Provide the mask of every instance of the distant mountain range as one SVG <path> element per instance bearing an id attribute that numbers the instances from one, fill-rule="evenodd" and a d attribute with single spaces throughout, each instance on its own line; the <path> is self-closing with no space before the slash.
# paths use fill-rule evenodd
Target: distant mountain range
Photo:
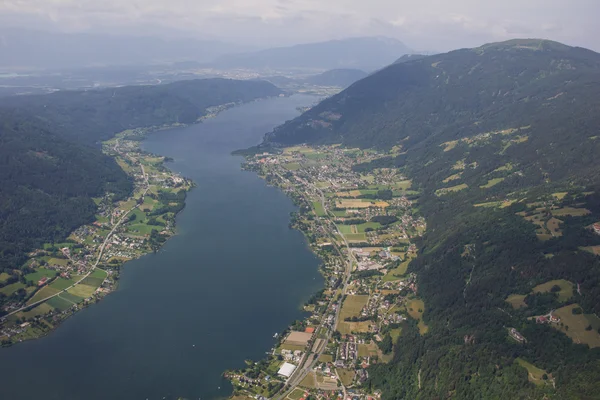
<path id="1" fill-rule="evenodd" d="M 317 69 L 325 70 L 345 68 L 363 69 L 368 71 L 377 69 L 392 63 L 404 54 L 412 52 L 403 43 L 395 39 L 376 37 L 360 37 L 347 39 L 295 45 L 295 46 L 268 49 L 250 53 L 227 55 L 219 57 L 211 65 L 218 68 L 237 68 L 283 70 L 302 68 L 303 69 Z"/>
<path id="2" fill-rule="evenodd" d="M 69 34 L 18 29 L 0 29 L 0 68 L 19 67 L 60 69 L 93 66 L 118 65 L 138 65 L 177 61 L 187 61 L 210 62 L 220 55 L 251 50 L 246 46 L 240 46 L 213 40 L 177 39 L 163 39 L 155 37 L 144 37 L 98 34 Z"/>

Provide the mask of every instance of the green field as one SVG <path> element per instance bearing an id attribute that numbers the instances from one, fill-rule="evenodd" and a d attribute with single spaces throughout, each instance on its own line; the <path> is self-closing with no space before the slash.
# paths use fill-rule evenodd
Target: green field
<path id="1" fill-rule="evenodd" d="M 32 304 L 43 299 L 53 295 L 60 292 L 60 290 L 53 288 L 49 286 L 45 286 L 37 292 L 35 294 L 27 303 L 28 304 Z"/>
<path id="2" fill-rule="evenodd" d="M 55 280 L 54 280 L 50 286 L 51 287 L 55 289 L 62 290 L 63 290 L 75 284 L 76 280 L 74 279 L 70 279 L 68 280 L 60 277 Z"/>
<path id="3" fill-rule="evenodd" d="M 356 225 L 356 227 L 359 233 L 365 233 L 366 229 L 368 229 L 369 228 L 374 230 L 381 227 L 382 226 L 380 223 L 376 222 L 368 222 L 358 225 Z"/>
<path id="4" fill-rule="evenodd" d="M 55 271 L 43 268 L 39 268 L 36 272 L 29 274 L 25 275 L 25 277 L 26 281 L 30 281 L 34 283 L 36 283 L 44 277 L 52 278 L 53 277 L 57 275 L 57 272 Z"/>
<path id="5" fill-rule="evenodd" d="M 57 296 L 55 296 L 47 301 L 46 303 L 60 311 L 63 311 L 69 308 L 73 305 L 72 303 L 64 299 Z"/>
<path id="6" fill-rule="evenodd" d="M 338 224 L 340 225 L 337 225 L 339 231 L 344 235 L 352 234 L 353 232 L 352 225 Z"/>
<path id="7" fill-rule="evenodd" d="M 435 191 L 435 195 L 439 196 L 460 191 L 468 188 L 468 185 L 464 184 L 460 184 L 455 186 L 444 188 L 439 189 Z"/>
<path id="8" fill-rule="evenodd" d="M 16 282 L 16 283 L 11 284 L 4 287 L 0 289 L 0 293 L 5 294 L 3 295 L 9 296 L 11 295 L 18 290 L 26 287 L 26 285 L 20 282 Z"/>
<path id="9" fill-rule="evenodd" d="M 483 185 L 479 187 L 483 189 L 490 188 L 500 183 L 506 179 L 504 178 L 494 178 L 494 179 L 487 180 L 489 181 L 484 185 Z"/>
<path id="10" fill-rule="evenodd" d="M 0 283 L 3 283 L 7 281 L 10 277 L 10 275 L 4 272 L 0 273 Z"/>
<path id="11" fill-rule="evenodd" d="M 63 292 L 57 297 L 60 297 L 69 301 L 76 304 L 84 300 L 82 299 L 84 298 L 77 296 L 76 296 L 68 292 Z"/>
<path id="12" fill-rule="evenodd" d="M 18 313 L 18 315 L 22 318 L 27 318 L 27 319 L 46 314 L 49 312 L 54 310 L 54 308 L 45 302 L 44 302 L 33 308 L 32 310 L 25 312 Z"/>
<path id="13" fill-rule="evenodd" d="M 549 381 L 544 380 L 543 377 L 544 375 L 548 376 L 547 372 L 537 367 L 521 358 L 518 358 L 514 360 L 521 366 L 525 368 L 528 372 L 528 377 L 529 381 L 537 385 L 544 385 Z"/>
<path id="14" fill-rule="evenodd" d="M 573 295 L 573 285 L 570 281 L 562 280 L 553 280 L 539 285 L 533 288 L 533 292 L 536 293 L 550 292 L 552 287 L 556 285 L 562 289 L 558 292 L 558 297 L 559 301 L 564 302 L 570 299 Z"/>
<path id="15" fill-rule="evenodd" d="M 327 215 L 320 201 L 314 201 L 313 203 L 313 207 L 317 216 L 320 217 L 324 217 Z"/>
<path id="16" fill-rule="evenodd" d="M 517 309 L 523 307 L 527 307 L 527 305 L 524 301 L 526 295 L 513 294 L 509 296 L 508 296 L 505 301 L 509 303 L 513 308 L 513 309 Z"/>
<path id="17" fill-rule="evenodd" d="M 600 347 L 600 335 L 597 330 L 600 329 L 600 318 L 599 318 L 593 314 L 573 314 L 572 310 L 580 306 L 577 304 L 572 304 L 555 310 L 553 314 L 559 317 L 562 324 L 551 324 L 552 327 L 559 330 L 564 333 L 572 339 L 574 343 L 588 344 L 591 348 Z M 588 326 L 592 329 L 587 330 Z"/>
<path id="18" fill-rule="evenodd" d="M 411 260 L 410 259 L 403 262 L 396 268 L 388 271 L 388 272 L 383 278 L 383 282 L 387 282 L 399 280 L 401 277 L 405 275 L 409 264 Z"/>
<path id="19" fill-rule="evenodd" d="M 51 257 L 46 260 L 46 262 L 50 265 L 55 265 L 66 266 L 69 262 L 69 260 L 67 259 L 61 258 L 57 258 Z"/>
<path id="20" fill-rule="evenodd" d="M 365 233 L 359 233 L 355 234 L 350 234 L 344 235 L 348 241 L 365 241 L 367 240 L 366 235 Z"/>
<path id="21" fill-rule="evenodd" d="M 97 286 L 91 286 L 86 284 L 80 283 L 67 291 L 67 293 L 69 293 L 75 296 L 82 298 L 87 298 L 91 296 L 96 292 Z"/>
<path id="22" fill-rule="evenodd" d="M 300 169 L 301 167 L 302 166 L 298 163 L 288 163 L 283 165 L 284 168 L 290 171 L 296 171 Z"/>
<path id="23" fill-rule="evenodd" d="M 336 211 L 332 211 L 333 215 L 337 217 L 347 217 L 347 213 L 346 210 L 334 210 Z"/>

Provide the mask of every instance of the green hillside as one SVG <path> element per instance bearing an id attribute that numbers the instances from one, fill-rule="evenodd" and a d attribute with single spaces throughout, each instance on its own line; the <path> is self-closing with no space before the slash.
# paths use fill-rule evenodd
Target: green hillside
<path id="1" fill-rule="evenodd" d="M 341 143 L 349 147 L 391 149 L 390 156 L 356 167 L 364 172 L 383 167 L 396 168 L 413 180 L 413 189 L 421 191 L 417 206 L 427 221 L 427 232 L 418 244 L 421 253 L 408 268 L 418 274 L 418 290 L 427 307 L 424 314 L 430 331 L 421 337 L 416 326 L 408 325 L 397 342 L 393 362 L 372 367 L 367 385 L 383 390 L 383 399 L 415 399 L 454 398 L 461 399 L 596 398 L 599 392 L 600 354 L 595 340 L 599 337 L 592 314 L 600 312 L 600 259 L 594 254 L 600 239 L 589 226 L 600 220 L 600 164 L 595 160 L 600 148 L 600 53 L 542 40 L 515 40 L 397 63 L 360 81 L 265 136 L 264 148 L 301 143 Z M 556 324 L 536 324 L 533 317 L 576 303 L 581 307 L 580 317 L 573 314 Z M 555 279 L 579 284 L 579 289 L 567 300 L 559 296 L 560 290 L 538 291 L 533 289 Z M 531 365 L 548 372 L 552 378 L 545 382 L 532 382 L 524 365 Z M 515 327 L 528 341 L 520 344 L 507 334 L 510 327 Z M 526 306 L 515 308 L 505 299 L 518 293 Z M 586 332 L 576 332 L 583 325 Z"/>
<path id="2" fill-rule="evenodd" d="M 259 81 L 240 81 L 221 79 L 209 79 L 177 82 L 171 84 L 154 86 L 134 86 L 99 90 L 58 92 L 50 95 L 7 97 L 0 100 L 0 272 L 21 268 L 27 253 L 43 244 L 63 241 L 76 227 L 93 221 L 96 207 L 91 197 L 102 197 L 106 192 L 114 193 L 116 199 L 128 196 L 132 186 L 126 175 L 113 159 L 105 156 L 96 144 L 111 137 L 116 133 L 130 128 L 159 126 L 176 123 L 192 123 L 207 113 L 207 108 L 228 103 L 245 102 L 264 97 L 278 95 L 282 92 L 270 83 Z"/>

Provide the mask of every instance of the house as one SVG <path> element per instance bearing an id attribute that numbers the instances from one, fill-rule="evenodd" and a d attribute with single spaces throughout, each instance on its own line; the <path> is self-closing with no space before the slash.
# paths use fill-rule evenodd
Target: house
<path id="1" fill-rule="evenodd" d="M 543 324 L 543 323 L 547 323 L 548 321 L 547 317 L 545 316 L 540 316 L 536 318 L 536 323 Z"/>
<path id="2" fill-rule="evenodd" d="M 593 229 L 596 234 L 600 235 L 600 223 L 594 223 L 593 225 Z"/>
<path id="3" fill-rule="evenodd" d="M 560 322 L 560 318 L 554 315 L 551 315 L 550 318 L 550 322 L 554 323 L 558 323 Z"/>
<path id="4" fill-rule="evenodd" d="M 315 332 L 315 328 L 313 327 L 308 327 L 305 329 L 305 333 L 309 333 L 311 334 Z"/>
<path id="5" fill-rule="evenodd" d="M 38 286 L 40 287 L 46 284 L 48 280 L 48 277 L 44 277 L 38 281 Z"/>

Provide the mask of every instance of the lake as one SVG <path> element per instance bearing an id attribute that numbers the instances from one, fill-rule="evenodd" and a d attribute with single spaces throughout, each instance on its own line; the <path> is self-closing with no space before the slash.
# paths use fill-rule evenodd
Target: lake
<path id="1" fill-rule="evenodd" d="M 304 315 L 300 307 L 312 294 L 324 286 L 317 269 L 319 261 L 310 251 L 302 234 L 288 228 L 290 214 L 296 207 L 279 189 L 268 186 L 253 173 L 240 170 L 242 158 L 231 156 L 231 151 L 260 143 L 264 133 L 298 114 L 297 107 L 311 105 L 316 97 L 296 95 L 259 101 L 233 108 L 201 124 L 151 134 L 142 145 L 148 151 L 173 158 L 170 168 L 193 180 L 198 185 L 188 195 L 185 209 L 177 218 L 178 233 L 158 252 L 127 263 L 122 271 L 119 289 L 99 303 L 73 316 L 47 337 L 0 350 L 0 399 L 174 399 L 181 397 L 192 399 L 210 399 L 230 396 L 231 386 L 220 376 L 224 370 L 243 367 L 245 359 L 261 359 L 274 343 L 273 335 Z"/>

